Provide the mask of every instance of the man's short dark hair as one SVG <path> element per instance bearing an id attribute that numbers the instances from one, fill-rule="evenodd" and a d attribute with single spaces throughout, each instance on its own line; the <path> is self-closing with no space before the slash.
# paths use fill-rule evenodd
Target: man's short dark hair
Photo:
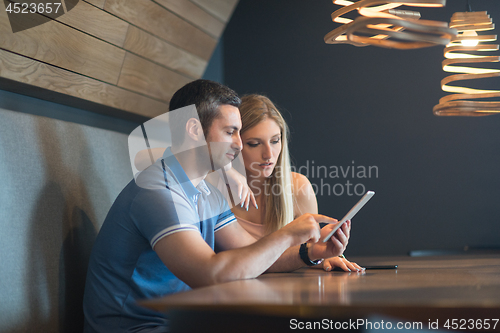
<path id="1" fill-rule="evenodd" d="M 184 86 L 177 91 L 170 100 L 169 111 L 175 110 L 190 105 L 195 104 L 205 137 L 207 138 L 209 128 L 214 120 L 220 116 L 219 106 L 224 105 L 230 105 L 236 107 L 240 107 L 241 100 L 235 91 L 226 86 L 214 81 L 200 79 L 189 83 Z M 171 128 L 172 136 L 172 144 L 177 145 L 181 144 L 184 138 L 185 128 L 185 124 L 189 118 L 188 114 L 184 120 L 177 117 L 183 117 L 182 113 L 180 114 L 175 112 L 171 114 L 177 119 L 171 119 L 170 124 L 177 124 Z"/>

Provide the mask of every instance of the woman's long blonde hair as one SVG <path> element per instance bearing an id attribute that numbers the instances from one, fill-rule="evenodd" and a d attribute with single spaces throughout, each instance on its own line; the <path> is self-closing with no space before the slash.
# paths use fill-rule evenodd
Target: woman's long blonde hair
<path id="1" fill-rule="evenodd" d="M 280 128 L 281 132 L 281 151 L 274 170 L 271 176 L 267 179 L 268 185 L 267 189 L 271 193 L 265 197 L 265 224 L 267 232 L 274 232 L 293 220 L 294 216 L 293 207 L 293 200 L 291 172 L 291 167 L 288 144 L 289 129 L 284 119 L 273 103 L 266 97 L 261 95 L 253 94 L 243 97 L 240 109 L 242 124 L 241 134 L 255 126 L 262 121 L 269 118 L 274 120 Z M 279 190 L 278 194 L 274 193 L 275 185 Z"/>

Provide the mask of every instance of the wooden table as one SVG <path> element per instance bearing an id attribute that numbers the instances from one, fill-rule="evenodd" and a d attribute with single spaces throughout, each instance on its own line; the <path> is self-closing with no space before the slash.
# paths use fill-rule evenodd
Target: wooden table
<path id="1" fill-rule="evenodd" d="M 287 331 L 292 327 L 296 332 L 301 324 L 306 328 L 307 323 L 320 322 L 323 328 L 343 324 L 345 329 L 345 322 L 358 320 L 365 320 L 365 325 L 370 319 L 372 324 L 392 318 L 394 326 L 398 321 L 406 323 L 423 323 L 415 329 L 429 329 L 429 325 L 445 328 L 446 323 L 460 331 L 464 328 L 478 329 L 479 325 L 484 326 L 489 322 L 490 329 L 481 331 L 500 331 L 500 322 L 492 319 L 500 319 L 500 255 L 492 255 L 475 255 L 420 257 L 369 257 L 349 258 L 362 265 L 387 264 L 398 264 L 398 270 L 370 270 L 363 273 L 326 272 L 316 269 L 303 269 L 290 273 L 265 274 L 256 279 L 236 281 L 142 302 L 144 306 L 166 313 L 172 321 L 172 331 L 188 331 L 208 325 L 217 326 L 221 332 L 232 331 L 242 332 Z M 371 328 L 362 325 L 355 330 L 364 330 Z"/>

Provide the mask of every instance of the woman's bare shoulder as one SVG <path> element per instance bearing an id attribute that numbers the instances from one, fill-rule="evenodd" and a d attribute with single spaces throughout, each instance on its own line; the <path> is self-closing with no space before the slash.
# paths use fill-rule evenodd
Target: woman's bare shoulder
<path id="1" fill-rule="evenodd" d="M 294 172 L 291 172 L 291 176 L 293 184 L 294 184 L 294 188 L 299 188 L 302 186 L 311 184 L 308 178 L 302 174 Z"/>
<path id="2" fill-rule="evenodd" d="M 300 198 L 304 196 L 310 197 L 314 192 L 313 188 L 311 184 L 311 183 L 307 177 L 299 173 L 292 172 L 292 174 L 293 191 L 296 198 Z"/>
<path id="3" fill-rule="evenodd" d="M 316 197 L 315 192 L 312 185 L 307 177 L 299 173 L 292 172 L 293 191 L 294 201 L 294 215 L 297 216 L 301 215 L 305 213 L 310 213 L 317 214 L 318 210 Z"/>

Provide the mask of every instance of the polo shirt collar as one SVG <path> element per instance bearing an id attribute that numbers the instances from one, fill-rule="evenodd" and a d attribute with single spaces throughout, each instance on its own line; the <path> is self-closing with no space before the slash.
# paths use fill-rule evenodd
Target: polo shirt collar
<path id="1" fill-rule="evenodd" d="M 209 195 L 211 192 L 205 181 L 206 180 L 202 180 L 197 187 L 199 190 L 203 192 L 207 195 Z"/>
<path id="2" fill-rule="evenodd" d="M 210 190 L 203 179 L 196 188 L 194 186 L 186 174 L 184 170 L 172 152 L 170 146 L 164 151 L 163 157 L 166 163 L 176 178 L 178 182 L 186 194 L 194 201 L 196 201 L 196 197 L 200 194 L 200 190 L 203 191 L 206 195 L 210 195 Z"/>

